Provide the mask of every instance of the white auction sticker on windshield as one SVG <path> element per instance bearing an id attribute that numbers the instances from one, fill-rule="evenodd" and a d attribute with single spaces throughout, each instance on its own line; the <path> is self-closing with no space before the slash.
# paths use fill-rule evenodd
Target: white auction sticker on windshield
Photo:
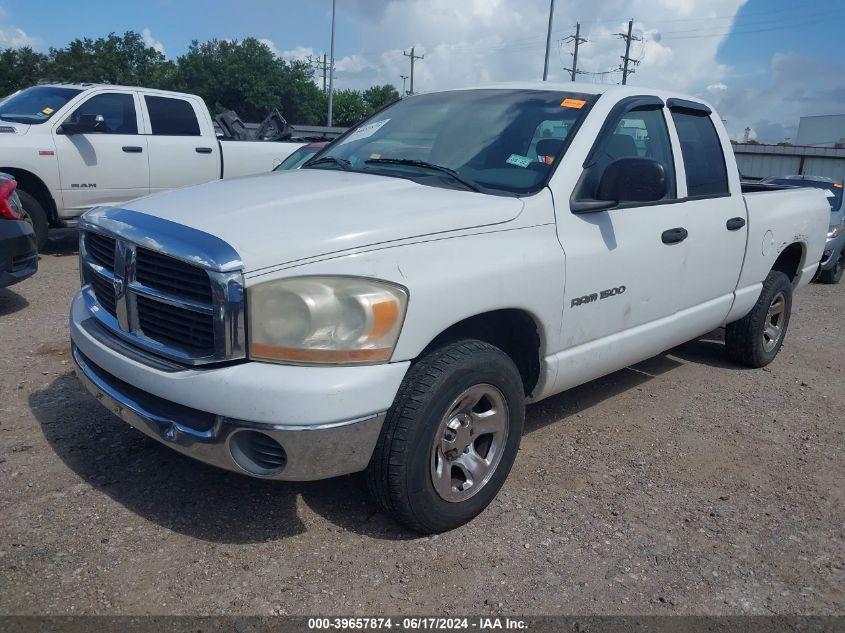
<path id="1" fill-rule="evenodd" d="M 364 139 L 371 136 L 387 123 L 391 120 L 388 118 L 365 125 L 357 129 L 344 139 L 342 144 L 352 141 Z"/>
<path id="2" fill-rule="evenodd" d="M 526 168 L 530 165 L 532 161 L 527 157 L 520 155 L 515 154 L 511 154 L 509 158 L 506 161 L 506 163 L 520 167 Z"/>

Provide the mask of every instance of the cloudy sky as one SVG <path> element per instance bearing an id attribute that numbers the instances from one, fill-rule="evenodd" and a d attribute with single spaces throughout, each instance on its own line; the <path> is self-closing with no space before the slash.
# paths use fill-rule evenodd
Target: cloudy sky
<path id="1" fill-rule="evenodd" d="M 845 27 L 845 0 L 556 0 L 549 79 L 568 80 L 572 46 L 565 41 L 580 21 L 582 36 L 588 39 L 579 52 L 580 81 L 618 83 L 621 75 L 616 72 L 625 44 L 616 34 L 625 29 L 629 18 L 634 18 L 634 33 L 642 40 L 633 44 L 631 55 L 640 62 L 628 83 L 667 87 L 706 97 L 718 107 L 733 137 L 742 138 L 746 127 L 761 142 L 778 142 L 795 136 L 799 116 L 845 113 L 845 59 L 842 44 Z M 489 82 L 541 78 L 549 0 L 337 0 L 336 87 L 362 88 L 377 83 L 391 83 L 402 89 L 402 75 L 409 75 L 409 60 L 402 54 L 413 46 L 426 57 L 416 64 L 416 91 Z M 20 0 L 0 0 L 0 47 L 29 45 L 43 51 L 78 37 L 97 37 L 131 29 L 143 33 L 149 44 L 173 58 L 185 51 L 191 39 L 259 37 L 284 57 L 318 56 L 329 49 L 330 0 L 242 0 L 236 4 L 206 0 L 156 0 L 115 3 L 111 0 L 44 1 L 37 3 Z"/>

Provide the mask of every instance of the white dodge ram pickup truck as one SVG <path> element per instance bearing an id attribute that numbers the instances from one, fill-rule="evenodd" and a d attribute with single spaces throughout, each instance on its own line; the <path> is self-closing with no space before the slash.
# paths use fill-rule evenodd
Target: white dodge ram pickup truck
<path id="1" fill-rule="evenodd" d="M 72 352 L 81 382 L 107 407 L 140 431 L 203 462 L 257 477 L 287 480 L 319 479 L 364 470 L 377 501 L 406 525 L 423 532 L 445 531 L 469 521 L 491 502 L 510 471 L 520 442 L 526 405 L 642 360 L 725 325 L 726 353 L 741 363 L 760 368 L 775 359 L 787 332 L 794 291 L 814 276 L 825 241 L 830 208 L 821 190 L 762 191 L 743 195 L 728 137 L 718 117 L 705 102 L 659 90 L 619 86 L 536 83 L 415 95 L 390 106 L 328 146 L 300 170 L 201 185 L 137 200 L 123 208 L 98 208 L 85 213 L 80 224 L 81 290 L 71 305 Z"/>
<path id="2" fill-rule="evenodd" d="M 70 225 L 87 209 L 103 204 L 120 205 L 131 199 L 161 191 L 214 180 L 270 171 L 303 143 L 231 141 L 217 138 L 211 116 L 203 100 L 194 95 L 123 86 L 86 84 L 37 85 L 9 96 L 0 103 L 0 171 L 13 175 L 18 182 L 18 195 L 35 228 L 39 249 L 46 242 L 48 225 Z"/>

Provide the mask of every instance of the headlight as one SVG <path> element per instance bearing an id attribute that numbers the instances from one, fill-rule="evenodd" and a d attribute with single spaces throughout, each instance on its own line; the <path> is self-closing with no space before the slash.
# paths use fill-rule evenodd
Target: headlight
<path id="1" fill-rule="evenodd" d="M 828 232 L 827 237 L 830 239 L 837 237 L 842 234 L 845 229 L 845 223 L 843 223 L 833 228 Z"/>
<path id="2" fill-rule="evenodd" d="M 388 361 L 398 339 L 407 304 L 407 290 L 397 285 L 365 278 L 312 276 L 286 279 L 262 283 L 248 289 L 249 313 L 249 353 L 251 358 L 279 362 L 310 364 L 346 364 Z"/>

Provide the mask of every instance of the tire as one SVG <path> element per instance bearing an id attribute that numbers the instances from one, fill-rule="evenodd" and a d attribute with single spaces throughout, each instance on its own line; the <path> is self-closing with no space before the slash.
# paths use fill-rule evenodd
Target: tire
<path id="1" fill-rule="evenodd" d="M 25 213 L 27 214 L 32 225 L 35 233 L 38 251 L 41 252 L 47 244 L 49 222 L 47 215 L 42 205 L 32 196 L 24 191 L 18 190 L 17 192 Z"/>
<path id="2" fill-rule="evenodd" d="M 845 269 L 845 248 L 839 253 L 839 256 L 832 268 L 821 272 L 818 280 L 825 284 L 838 284 L 843 276 L 843 272 Z"/>
<path id="3" fill-rule="evenodd" d="M 520 444 L 525 412 L 524 387 L 519 372 L 510 358 L 500 349 L 478 340 L 462 339 L 445 345 L 428 353 L 411 366 L 390 409 L 366 474 L 369 489 L 376 501 L 402 524 L 420 533 L 439 533 L 464 525 L 484 510 L 495 497 L 510 472 Z"/>
<path id="4" fill-rule="evenodd" d="M 772 362 L 781 348 L 787 332 L 791 313 L 793 287 L 788 277 L 783 272 L 771 271 L 764 282 L 760 296 L 751 312 L 741 319 L 727 325 L 725 333 L 726 351 L 733 360 L 753 368 L 761 368 Z"/>

